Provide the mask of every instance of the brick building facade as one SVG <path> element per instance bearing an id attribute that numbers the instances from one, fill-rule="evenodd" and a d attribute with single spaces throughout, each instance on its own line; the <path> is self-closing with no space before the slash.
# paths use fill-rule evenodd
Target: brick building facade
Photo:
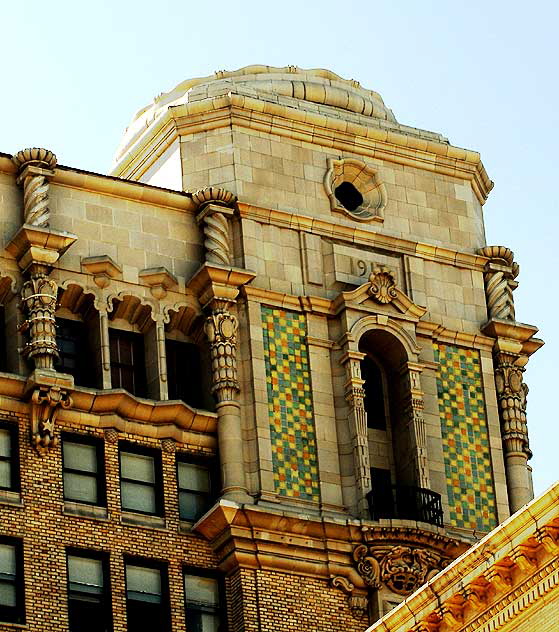
<path id="1" fill-rule="evenodd" d="M 32 149 L 0 156 L 0 301 L 5 333 L 0 352 L 0 630 L 181 630 L 362 630 L 532 498 L 523 367 L 540 345 L 536 328 L 516 321 L 512 294 L 518 267 L 509 248 L 485 245 L 482 206 L 492 186 L 477 153 L 453 147 L 444 136 L 399 124 L 378 94 L 326 71 L 256 66 L 182 83 L 137 113 L 125 134 L 110 177 L 59 165 L 50 150 Z"/>

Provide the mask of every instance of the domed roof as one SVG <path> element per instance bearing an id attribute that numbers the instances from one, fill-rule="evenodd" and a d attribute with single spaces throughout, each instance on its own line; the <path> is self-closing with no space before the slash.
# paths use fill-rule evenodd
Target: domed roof
<path id="1" fill-rule="evenodd" d="M 233 71 L 217 71 L 211 76 L 186 80 L 177 85 L 173 90 L 161 94 L 150 104 L 138 111 L 124 135 L 120 147 L 124 148 L 139 131 L 147 126 L 170 107 L 228 94 L 235 93 L 265 100 L 275 101 L 279 98 L 285 99 L 284 104 L 305 108 L 305 102 L 315 104 L 308 107 L 326 106 L 364 116 L 396 122 L 391 110 L 386 107 L 380 95 L 373 91 L 361 87 L 358 81 L 344 79 L 329 70 L 319 69 L 302 69 L 295 66 L 277 67 L 258 65 L 252 65 Z M 117 159 L 121 152 L 117 150 Z"/>

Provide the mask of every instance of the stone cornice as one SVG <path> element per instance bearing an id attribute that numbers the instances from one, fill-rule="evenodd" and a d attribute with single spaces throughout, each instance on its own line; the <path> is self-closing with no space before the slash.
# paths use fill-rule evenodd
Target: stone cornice
<path id="1" fill-rule="evenodd" d="M 440 246 L 409 240 L 372 231 L 369 227 L 363 228 L 358 225 L 342 225 L 328 218 L 307 216 L 292 212 L 263 208 L 241 203 L 238 204 L 240 217 L 263 223 L 311 233 L 324 237 L 338 239 L 359 246 L 382 249 L 413 256 L 435 262 L 483 272 L 488 258 L 477 254 L 462 252 Z"/>
<path id="2" fill-rule="evenodd" d="M 134 181 L 126 180 L 114 176 L 104 175 L 64 166 L 58 165 L 54 170 L 54 174 L 50 180 L 50 185 L 58 185 L 126 199 L 187 212 L 195 213 L 195 206 L 192 202 L 191 194 L 162 188 Z M 0 154 L 0 172 L 16 175 L 16 168 L 9 154 Z"/>
<path id="3" fill-rule="evenodd" d="M 477 152 L 458 148 L 444 142 L 401 131 L 397 125 L 383 126 L 340 118 L 306 110 L 301 110 L 278 103 L 240 94 L 233 93 L 170 107 L 158 115 L 148 128 L 131 140 L 129 147 L 113 170 L 114 174 L 137 178 L 141 177 L 140 163 L 147 169 L 145 154 L 153 151 L 153 144 L 165 143 L 165 147 L 156 150 L 159 156 L 172 142 L 168 131 L 169 121 L 174 120 L 179 134 L 191 134 L 234 125 L 328 147 L 340 151 L 347 151 L 463 179 L 469 181 L 480 203 L 484 203 L 493 185 L 488 176 Z"/>
<path id="4" fill-rule="evenodd" d="M 134 434 L 165 437 L 174 436 L 179 437 L 181 432 L 201 434 L 207 433 L 214 434 L 217 430 L 217 415 L 212 412 L 195 409 L 180 401 L 160 401 L 138 398 L 121 389 L 109 390 L 82 389 L 75 387 L 72 396 L 73 403 L 71 408 L 60 413 L 59 420 L 65 419 L 99 427 L 115 427 L 122 431 Z M 24 396 L 26 382 L 24 377 L 0 372 L 0 397 L 5 398 L 3 409 L 8 410 L 14 407 L 10 405 L 8 399 L 21 400 Z M 13 401 L 15 407 L 28 405 L 17 401 Z M 210 443 L 215 444 L 213 437 Z"/>
<path id="5" fill-rule="evenodd" d="M 546 594 L 559 588 L 559 482 L 512 516 L 451 564 L 399 606 L 371 627 L 368 632 L 403 632 L 429 630 L 472 632 L 476 630 L 495 630 L 534 604 Z"/>
<path id="6" fill-rule="evenodd" d="M 365 582 L 356 570 L 353 555 L 355 547 L 364 543 L 390 546 L 396 543 L 406 543 L 410 545 L 429 548 L 453 559 L 464 551 L 467 545 L 445 535 L 442 529 L 421 523 L 399 521 L 410 526 L 397 525 L 398 521 L 387 521 L 387 526 L 379 526 L 357 520 L 303 515 L 249 505 L 240 505 L 222 499 L 192 528 L 210 541 L 223 571 L 229 572 L 238 567 L 249 568 L 264 568 L 326 579 L 342 576 L 360 589 L 365 589 Z"/>

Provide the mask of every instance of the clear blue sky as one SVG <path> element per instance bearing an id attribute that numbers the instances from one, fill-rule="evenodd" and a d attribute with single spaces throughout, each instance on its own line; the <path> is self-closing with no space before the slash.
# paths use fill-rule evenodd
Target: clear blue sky
<path id="1" fill-rule="evenodd" d="M 557 450 L 559 417 L 552 395 L 556 388 L 553 357 L 559 357 L 558 305 L 556 273 L 559 268 L 557 168 L 558 122 L 559 117 L 557 77 L 559 8 L 551 1 L 457 0 L 453 2 L 421 0 L 351 1 L 284 0 L 280 2 L 159 0 L 36 1 L 3 2 L 0 30 L 3 53 L 0 108 L 0 151 L 12 153 L 28 145 L 52 148 L 62 164 L 107 173 L 120 136 L 135 111 L 184 79 L 254 64 L 327 68 L 379 92 L 400 122 L 445 134 L 454 145 L 480 151 L 495 188 L 485 206 L 487 242 L 512 247 L 521 266 L 520 285 L 515 295 L 518 320 L 539 326 L 547 345 L 531 359 L 525 378 L 530 388 L 528 411 L 536 492 L 541 491 L 559 477 Z"/>

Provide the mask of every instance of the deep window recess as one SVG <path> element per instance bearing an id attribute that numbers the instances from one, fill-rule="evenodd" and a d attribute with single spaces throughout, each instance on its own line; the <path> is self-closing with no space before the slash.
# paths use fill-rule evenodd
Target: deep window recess
<path id="1" fill-rule="evenodd" d="M 55 363 L 56 370 L 62 372 L 67 373 L 73 376 L 76 384 L 83 386 L 94 386 L 91 376 L 90 365 L 91 367 L 91 358 L 88 352 L 87 341 L 87 331 L 86 326 L 83 322 L 60 318 L 56 318 L 57 332 L 56 336 L 59 353 L 59 358 Z"/>
<path id="2" fill-rule="evenodd" d="M 367 356 L 361 362 L 361 373 L 362 379 L 366 381 L 364 385 L 365 395 L 364 405 L 367 417 L 367 427 L 375 429 L 386 430 L 386 410 L 385 405 L 383 380 L 380 368 L 372 359 Z"/>
<path id="3" fill-rule="evenodd" d="M 394 518 L 394 503 L 392 487 L 391 474 L 390 470 L 371 467 L 372 501 L 373 505 L 372 518 L 377 520 L 383 518 Z"/>
<path id="4" fill-rule="evenodd" d="M 178 460 L 177 463 L 177 473 L 179 493 L 180 519 L 194 522 L 199 518 L 210 508 L 213 499 L 212 494 L 212 471 L 208 464 Z"/>
<path id="5" fill-rule="evenodd" d="M 0 425 L 0 490 L 19 491 L 18 445 L 17 426 L 13 425 Z"/>
<path id="6" fill-rule="evenodd" d="M 169 620 L 169 606 L 166 569 L 160 566 L 143 565 L 143 563 L 129 561 L 126 565 L 126 585 L 128 632 L 143 632 L 147 630 L 153 630 L 159 632 L 164 632 L 170 629 Z"/>
<path id="7" fill-rule="evenodd" d="M 23 578 L 23 565 L 21 543 L 11 539 L 0 539 L 0 622 L 23 623 L 24 619 Z"/>
<path id="8" fill-rule="evenodd" d="M 144 342 L 142 334 L 109 328 L 112 388 L 122 388 L 139 397 L 144 397 L 146 393 L 145 359 L 144 354 Z"/>
<path id="9" fill-rule="evenodd" d="M 68 600 L 69 628 L 70 632 L 109 632 L 112 628 L 111 623 L 110 596 L 107 567 L 107 562 L 101 557 L 91 557 L 89 552 L 77 552 L 67 554 L 68 580 Z"/>
<path id="10" fill-rule="evenodd" d="M 354 211 L 363 204 L 364 199 L 362 195 L 354 185 L 347 181 L 345 181 L 335 188 L 334 193 L 336 198 L 344 208 L 351 212 Z"/>
<path id="11" fill-rule="evenodd" d="M 121 499 L 122 510 L 127 511 L 155 515 L 163 515 L 163 492 L 161 466 L 161 455 L 156 451 L 127 446 L 120 449 Z"/>
<path id="12" fill-rule="evenodd" d="M 222 619 L 220 611 L 220 589 L 218 580 L 213 577 L 185 573 L 184 578 L 186 621 L 186 629 L 193 632 L 217 632 L 223 628 L 220 624 Z"/>
<path id="13" fill-rule="evenodd" d="M 104 454 L 102 442 L 92 439 L 73 436 L 63 436 L 62 446 L 63 462 L 64 500 L 95 505 L 105 505 L 106 500 L 105 495 Z"/>
<path id="14" fill-rule="evenodd" d="M 201 408 L 203 404 L 202 393 L 200 361 L 199 351 L 195 344 L 167 339 L 166 344 L 166 349 L 168 380 L 169 399 L 179 399 L 195 408 Z"/>

